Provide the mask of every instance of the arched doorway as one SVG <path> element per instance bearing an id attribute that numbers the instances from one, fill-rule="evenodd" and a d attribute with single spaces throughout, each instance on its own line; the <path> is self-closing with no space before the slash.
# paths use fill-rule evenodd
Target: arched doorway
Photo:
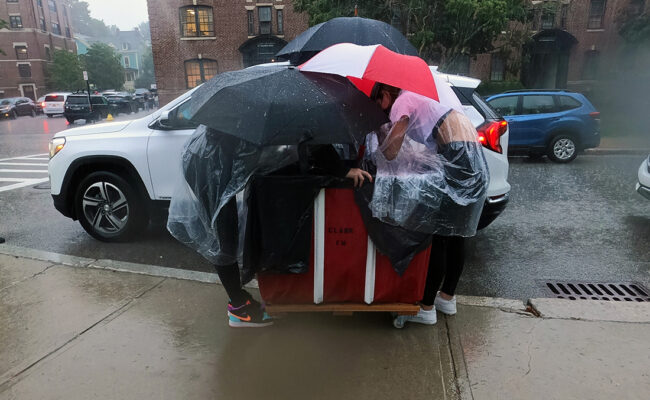
<path id="1" fill-rule="evenodd" d="M 244 67 L 265 63 L 274 62 L 275 54 L 281 50 L 288 42 L 274 36 L 265 36 L 258 36 L 248 40 L 240 46 L 239 50 L 242 54 Z"/>
<path id="2" fill-rule="evenodd" d="M 556 29 L 550 29 L 541 31 L 532 37 L 532 42 L 525 47 L 524 51 L 527 57 L 523 58 L 528 60 L 526 66 L 522 72 L 522 81 L 526 87 L 533 88 L 566 88 L 567 84 L 569 58 L 571 49 L 578 41 L 574 36 L 564 30 Z"/>

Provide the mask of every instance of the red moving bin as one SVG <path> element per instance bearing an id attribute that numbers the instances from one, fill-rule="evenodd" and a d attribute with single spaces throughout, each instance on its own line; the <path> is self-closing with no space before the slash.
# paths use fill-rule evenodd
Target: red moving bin
<path id="1" fill-rule="evenodd" d="M 259 287 L 263 300 L 271 304 L 370 303 L 415 303 L 422 300 L 428 267 L 430 248 L 418 253 L 413 259 L 403 276 L 399 276 L 392 267 L 388 258 L 378 253 L 369 238 L 351 189 L 322 189 L 315 202 L 314 213 L 314 240 L 312 246 L 310 268 L 306 274 L 286 274 L 264 273 L 258 274 Z"/>

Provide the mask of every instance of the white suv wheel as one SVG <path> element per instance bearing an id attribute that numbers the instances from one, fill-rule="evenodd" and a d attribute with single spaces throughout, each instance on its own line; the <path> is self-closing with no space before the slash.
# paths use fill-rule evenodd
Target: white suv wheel
<path id="1" fill-rule="evenodd" d="M 145 205 L 141 196 L 132 184 L 115 173 L 102 171 L 89 174 L 80 184 L 75 200 L 76 215 L 81 225 L 91 236 L 103 241 L 122 241 L 130 239 L 133 235 L 140 231 L 148 221 Z"/>

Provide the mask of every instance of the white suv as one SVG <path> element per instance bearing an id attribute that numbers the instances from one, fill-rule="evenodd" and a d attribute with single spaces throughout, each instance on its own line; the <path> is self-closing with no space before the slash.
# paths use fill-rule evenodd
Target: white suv
<path id="1" fill-rule="evenodd" d="M 52 195 L 56 209 L 68 217 L 79 220 L 84 229 L 95 238 L 105 241 L 125 241 L 146 225 L 153 211 L 167 208 L 176 183 L 180 180 L 179 162 L 184 145 L 196 126 L 179 117 L 195 88 L 154 113 L 143 118 L 131 121 L 82 126 L 57 133 L 50 142 L 50 155 L 49 170 Z M 486 148 L 485 152 L 490 172 L 489 196 L 480 223 L 481 228 L 488 225 L 504 209 L 510 188 L 507 180 L 507 130 L 495 139 L 500 146 L 501 153 Z M 484 127 L 498 128 L 499 118 L 487 105 L 485 110 L 474 109 L 472 94 L 479 81 L 460 77 L 447 77 L 452 84 L 465 84 L 471 95 L 466 105 L 467 112 L 480 130 Z"/>

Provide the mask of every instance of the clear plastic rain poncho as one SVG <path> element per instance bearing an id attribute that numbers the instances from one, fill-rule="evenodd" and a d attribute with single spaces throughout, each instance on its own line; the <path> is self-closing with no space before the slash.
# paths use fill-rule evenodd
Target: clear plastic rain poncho
<path id="1" fill-rule="evenodd" d="M 369 206 L 373 216 L 383 222 L 420 233 L 461 236 L 471 236 L 475 235 L 486 196 L 489 179 L 487 166 L 475 128 L 466 116 L 459 110 L 460 105 L 445 105 L 423 96 L 402 90 L 390 110 L 390 122 L 367 137 L 367 157 L 378 167 L 373 196 Z"/>
<path id="2" fill-rule="evenodd" d="M 241 196 L 242 192 L 253 174 L 266 174 L 298 161 L 297 146 L 258 146 L 230 135 L 222 134 L 200 125 L 185 145 L 179 167 L 182 171 L 170 204 L 167 228 L 176 239 L 194 249 L 212 263 L 219 265 L 227 265 L 237 262 L 242 255 L 246 208 Z M 232 201 L 235 196 L 239 197 L 236 206 Z"/>

